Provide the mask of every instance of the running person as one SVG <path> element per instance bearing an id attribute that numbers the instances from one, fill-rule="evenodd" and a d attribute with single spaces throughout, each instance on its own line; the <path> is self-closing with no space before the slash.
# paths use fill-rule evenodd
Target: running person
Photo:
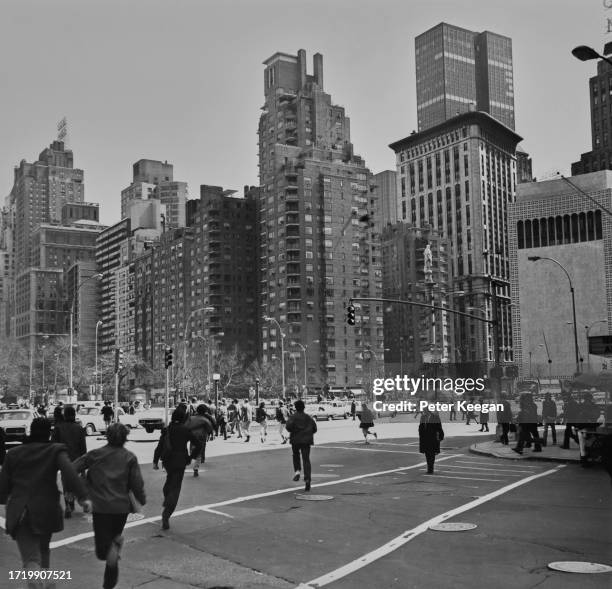
<path id="1" fill-rule="evenodd" d="M 279 425 L 279 434 L 282 440 L 282 444 L 286 444 L 289 438 L 285 434 L 286 429 L 285 426 L 289 417 L 289 413 L 282 400 L 278 402 L 278 407 L 276 408 L 275 417 Z"/>
<path id="2" fill-rule="evenodd" d="M 377 436 L 376 432 L 370 432 L 369 430 L 374 427 L 374 423 L 375 417 L 373 412 L 368 408 L 366 403 L 362 403 L 361 407 L 362 407 L 360 418 L 361 422 L 359 426 L 362 430 L 365 441 L 365 444 L 369 444 L 367 437 L 371 433 L 377 440 Z"/>
<path id="3" fill-rule="evenodd" d="M 300 457 L 304 470 L 305 491 L 310 491 L 311 485 L 311 475 L 310 448 L 314 442 L 314 435 L 317 431 L 317 425 L 314 419 L 304 412 L 305 406 L 303 400 L 299 400 L 294 403 L 296 412 L 287 419 L 286 428 L 290 433 L 290 440 L 292 448 L 292 452 L 293 464 L 295 473 L 292 481 L 299 481 L 301 470 Z"/>
<path id="4" fill-rule="evenodd" d="M 268 417 L 265 408 L 265 402 L 261 402 L 256 410 L 255 420 L 260 426 L 260 439 L 263 444 L 267 435 L 267 419 Z"/>

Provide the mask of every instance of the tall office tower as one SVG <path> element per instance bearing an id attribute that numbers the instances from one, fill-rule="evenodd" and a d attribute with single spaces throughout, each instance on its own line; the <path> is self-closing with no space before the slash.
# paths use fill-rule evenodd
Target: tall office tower
<path id="1" fill-rule="evenodd" d="M 461 312 L 473 308 L 475 315 L 482 313 L 482 318 L 492 320 L 497 312 L 499 329 L 494 330 L 491 324 L 467 317 L 458 317 L 455 326 L 456 362 L 476 362 L 513 361 L 509 298 L 508 206 L 515 200 L 516 183 L 516 146 L 522 137 L 484 112 L 468 112 L 420 133 L 413 134 L 389 146 L 396 152 L 398 177 L 398 218 L 420 228 L 427 224 L 450 242 L 450 270 L 453 280 L 453 307 Z"/>
<path id="2" fill-rule="evenodd" d="M 572 163 L 571 170 L 572 175 L 577 175 L 605 169 L 612 169 L 612 115 L 611 111 L 612 97 L 612 66 L 602 59 L 597 64 L 597 74 L 589 79 L 590 110 L 591 116 L 591 134 L 592 142 L 591 151 L 581 154 L 580 161 Z"/>
<path id="3" fill-rule="evenodd" d="M 377 173 L 372 177 L 377 186 L 377 191 L 380 195 L 379 204 L 381 211 L 381 222 L 382 226 L 381 230 L 389 224 L 394 224 L 398 221 L 397 214 L 397 175 L 395 171 L 388 170 Z"/>
<path id="4" fill-rule="evenodd" d="M 10 320 L 8 315 L 10 286 L 12 282 L 13 272 L 13 264 L 14 258 L 13 253 L 12 224 L 10 210 L 7 206 L 0 209 L 0 338 L 10 337 Z"/>
<path id="5" fill-rule="evenodd" d="M 444 23 L 441 23 L 415 38 L 418 129 L 424 131 L 462 113 L 472 110 L 484 111 L 511 129 L 515 128 L 512 47 L 512 39 L 487 31 L 478 33 Z"/>
<path id="6" fill-rule="evenodd" d="M 166 228 L 176 228 L 186 226 L 186 204 L 188 195 L 186 182 L 181 182 L 173 180 L 173 165 L 162 161 L 142 159 L 133 164 L 133 180 L 130 186 L 121 191 L 121 214 L 122 220 L 127 214 L 127 206 L 130 201 L 137 200 L 159 199 L 165 207 L 164 215 Z"/>
<path id="7" fill-rule="evenodd" d="M 345 386 L 366 384 L 372 366 L 370 358 L 383 353 L 382 303 L 373 302 L 360 305 L 355 326 L 346 326 L 345 309 L 350 297 L 381 297 L 380 236 L 376 232 L 379 196 L 372 185 L 372 176 L 361 157 L 354 155 L 350 137 L 350 126 L 344 108 L 333 104 L 330 95 L 323 91 L 323 56 L 314 54 L 314 75 L 306 75 L 306 51 L 300 50 L 297 56 L 277 52 L 264 62 L 264 103 L 259 123 L 260 213 L 260 295 L 261 315 L 270 318 L 262 324 L 262 360 L 281 364 L 281 348 L 294 360 L 293 371 L 287 370 L 287 392 L 305 383 L 310 386 Z M 369 223 L 359 222 L 367 212 L 371 217 Z"/>
<path id="8" fill-rule="evenodd" d="M 14 208 L 15 270 L 18 273 L 31 265 L 31 238 L 33 229 L 39 224 L 54 221 L 61 221 L 63 205 L 67 203 L 78 203 L 84 201 L 83 170 L 73 168 L 73 151 L 65 149 L 63 141 L 54 141 L 49 147 L 41 152 L 37 161 L 29 164 L 24 159 L 14 170 L 14 183 L 9 198 L 9 207 Z"/>
<path id="9" fill-rule="evenodd" d="M 412 226 L 407 223 L 399 222 L 393 225 L 386 225 L 382 235 L 383 281 L 383 294 L 385 298 L 397 299 L 425 304 L 435 303 L 438 307 L 450 308 L 451 275 L 449 268 L 449 242 L 430 227 L 422 228 Z M 453 318 L 449 312 L 418 306 L 388 305 L 384 315 L 385 364 L 393 374 L 418 374 L 422 371 L 431 374 L 441 364 L 454 363 Z M 431 265 L 429 273 L 426 265 L 427 245 L 431 254 Z"/>
<path id="10" fill-rule="evenodd" d="M 109 354 L 116 346 L 130 352 L 134 351 L 134 314 L 133 291 L 134 258 L 144 251 L 145 242 L 156 240 L 161 232 L 161 203 L 156 199 L 148 201 L 132 201 L 128 203 L 126 217 L 114 225 L 101 232 L 96 242 L 96 257 L 97 271 L 103 274 L 100 284 L 100 304 L 98 318 L 102 323 L 99 328 L 99 354 Z"/>

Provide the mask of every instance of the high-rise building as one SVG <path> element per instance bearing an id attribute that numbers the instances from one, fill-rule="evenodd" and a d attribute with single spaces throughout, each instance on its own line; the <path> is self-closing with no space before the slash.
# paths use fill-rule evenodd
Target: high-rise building
<path id="1" fill-rule="evenodd" d="M 588 354 L 587 337 L 612 334 L 612 218 L 604 209 L 612 209 L 612 171 L 605 170 L 576 176 L 570 180 L 577 188 L 562 179 L 520 184 L 517 188 L 516 202 L 509 207 L 509 235 L 514 343 L 517 364 L 523 377 L 546 378 L 571 378 L 577 370 L 574 344 L 572 298 L 568 276 L 573 287 L 577 321 L 578 371 L 598 372 L 609 367 L 603 357 Z M 532 257 L 553 258 L 562 268 L 549 260 L 530 261 Z"/>
<path id="2" fill-rule="evenodd" d="M 512 42 L 510 38 L 487 31 L 478 33 L 444 23 L 440 23 L 415 38 L 418 129 L 423 132 L 459 114 L 474 110 L 484 111 L 511 129 L 515 128 Z"/>
<path id="3" fill-rule="evenodd" d="M 612 169 L 612 114 L 610 108 L 612 101 L 612 65 L 601 59 L 597 64 L 597 74 L 589 79 L 590 110 L 591 116 L 591 151 L 581 154 L 580 161 L 572 163 L 571 170 L 572 175 L 584 174 L 600 170 Z"/>
<path id="4" fill-rule="evenodd" d="M 121 192 L 121 214 L 122 220 L 127 215 L 128 203 L 134 200 L 158 199 L 165 208 L 162 212 L 166 228 L 176 228 L 186 226 L 186 204 L 188 196 L 186 183 L 173 180 L 173 165 L 162 161 L 142 159 L 133 164 L 133 182 Z"/>
<path id="5" fill-rule="evenodd" d="M 522 137 L 484 112 L 467 112 L 423 132 L 413 134 L 390 145 L 397 157 L 398 184 L 398 218 L 419 228 L 427 225 L 450 242 L 450 271 L 453 282 L 453 307 L 460 312 L 472 307 L 483 313 L 483 319 L 493 320 L 494 313 L 499 314 L 498 331 L 494 330 L 492 324 L 462 316 L 455 322 L 456 362 L 513 361 L 510 307 L 508 229 L 507 221 L 508 207 L 514 201 L 516 189 L 516 146 Z"/>
<path id="6" fill-rule="evenodd" d="M 395 171 L 388 170 L 377 173 L 372 177 L 377 186 L 377 191 L 380 196 L 381 222 L 383 228 L 390 224 L 393 225 L 398 222 L 397 213 L 397 175 Z"/>
<path id="7" fill-rule="evenodd" d="M 299 353 L 306 354 L 306 375 L 301 361 L 295 362 L 293 378 L 287 377 L 288 392 L 305 382 L 310 386 L 345 386 L 366 384 L 369 366 L 365 359 L 383 352 L 382 303 L 370 302 L 360 304 L 356 326 L 346 326 L 345 309 L 350 297 L 380 297 L 382 289 L 379 226 L 379 197 L 363 159 L 355 155 L 350 140 L 350 123 L 343 107 L 333 104 L 331 96 L 324 91 L 322 54 L 315 54 L 313 75 L 307 75 L 306 52 L 300 49 L 297 56 L 277 52 L 264 62 L 264 104 L 259 122 L 260 222 L 260 314 L 270 318 L 262 324 L 262 361 L 281 363 L 281 349 L 292 354 L 294 361 Z M 370 217 L 368 223 L 359 222 L 367 213 Z"/>

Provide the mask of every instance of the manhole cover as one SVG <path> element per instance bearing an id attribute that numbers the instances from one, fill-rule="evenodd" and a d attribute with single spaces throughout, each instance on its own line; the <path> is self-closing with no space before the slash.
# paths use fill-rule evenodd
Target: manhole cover
<path id="1" fill-rule="evenodd" d="M 127 519 L 127 523 L 131 522 L 141 520 L 145 518 L 145 515 L 141 513 L 129 513 Z"/>
<path id="2" fill-rule="evenodd" d="M 477 527 L 476 524 L 456 522 L 447 522 L 433 525 L 428 528 L 431 530 L 438 531 L 451 532 L 455 532 L 471 530 Z"/>
<path id="3" fill-rule="evenodd" d="M 298 494 L 294 497 L 299 500 L 314 501 L 324 501 L 331 500 L 335 497 L 328 495 L 305 494 Z"/>
<path id="4" fill-rule="evenodd" d="M 321 464 L 320 467 L 324 467 L 337 468 L 342 467 L 345 465 L 339 464 Z"/>
<path id="5" fill-rule="evenodd" d="M 548 564 L 548 568 L 554 570 L 572 573 L 601 573 L 612 572 L 612 567 L 607 565 L 596 563 L 576 561 L 556 561 Z"/>

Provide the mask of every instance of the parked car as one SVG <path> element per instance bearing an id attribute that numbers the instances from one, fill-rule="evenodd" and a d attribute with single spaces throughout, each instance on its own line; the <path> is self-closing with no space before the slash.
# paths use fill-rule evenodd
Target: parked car
<path id="1" fill-rule="evenodd" d="M 309 415 L 316 421 L 323 420 L 327 420 L 331 419 L 331 414 L 329 408 L 325 404 L 321 403 L 320 404 L 306 405 L 305 409 L 305 413 Z"/>
<path id="2" fill-rule="evenodd" d="M 332 401 L 324 404 L 329 414 L 330 419 L 348 419 L 351 414 L 350 404 L 340 401 Z"/>
<path id="3" fill-rule="evenodd" d="M 77 413 L 77 423 L 81 424 L 85 429 L 87 435 L 93 435 L 96 433 L 105 433 L 106 427 L 101 411 L 101 407 L 81 407 Z M 118 420 L 129 429 L 136 428 L 139 426 L 138 420 L 135 415 L 129 415 L 119 407 L 115 410 Z"/>
<path id="4" fill-rule="evenodd" d="M 139 425 L 144 428 L 147 433 L 151 433 L 156 430 L 161 430 L 164 426 L 165 412 L 165 408 L 153 408 L 142 412 L 139 412 L 137 416 L 130 416 L 133 417 L 137 417 Z M 172 409 L 169 409 L 169 415 L 172 413 Z"/>
<path id="5" fill-rule="evenodd" d="M 36 413 L 30 409 L 6 409 L 0 411 L 0 427 L 5 431 L 5 440 L 7 443 L 14 442 L 24 442 L 27 437 L 30 433 L 31 424 L 34 418 L 39 417 Z"/>

